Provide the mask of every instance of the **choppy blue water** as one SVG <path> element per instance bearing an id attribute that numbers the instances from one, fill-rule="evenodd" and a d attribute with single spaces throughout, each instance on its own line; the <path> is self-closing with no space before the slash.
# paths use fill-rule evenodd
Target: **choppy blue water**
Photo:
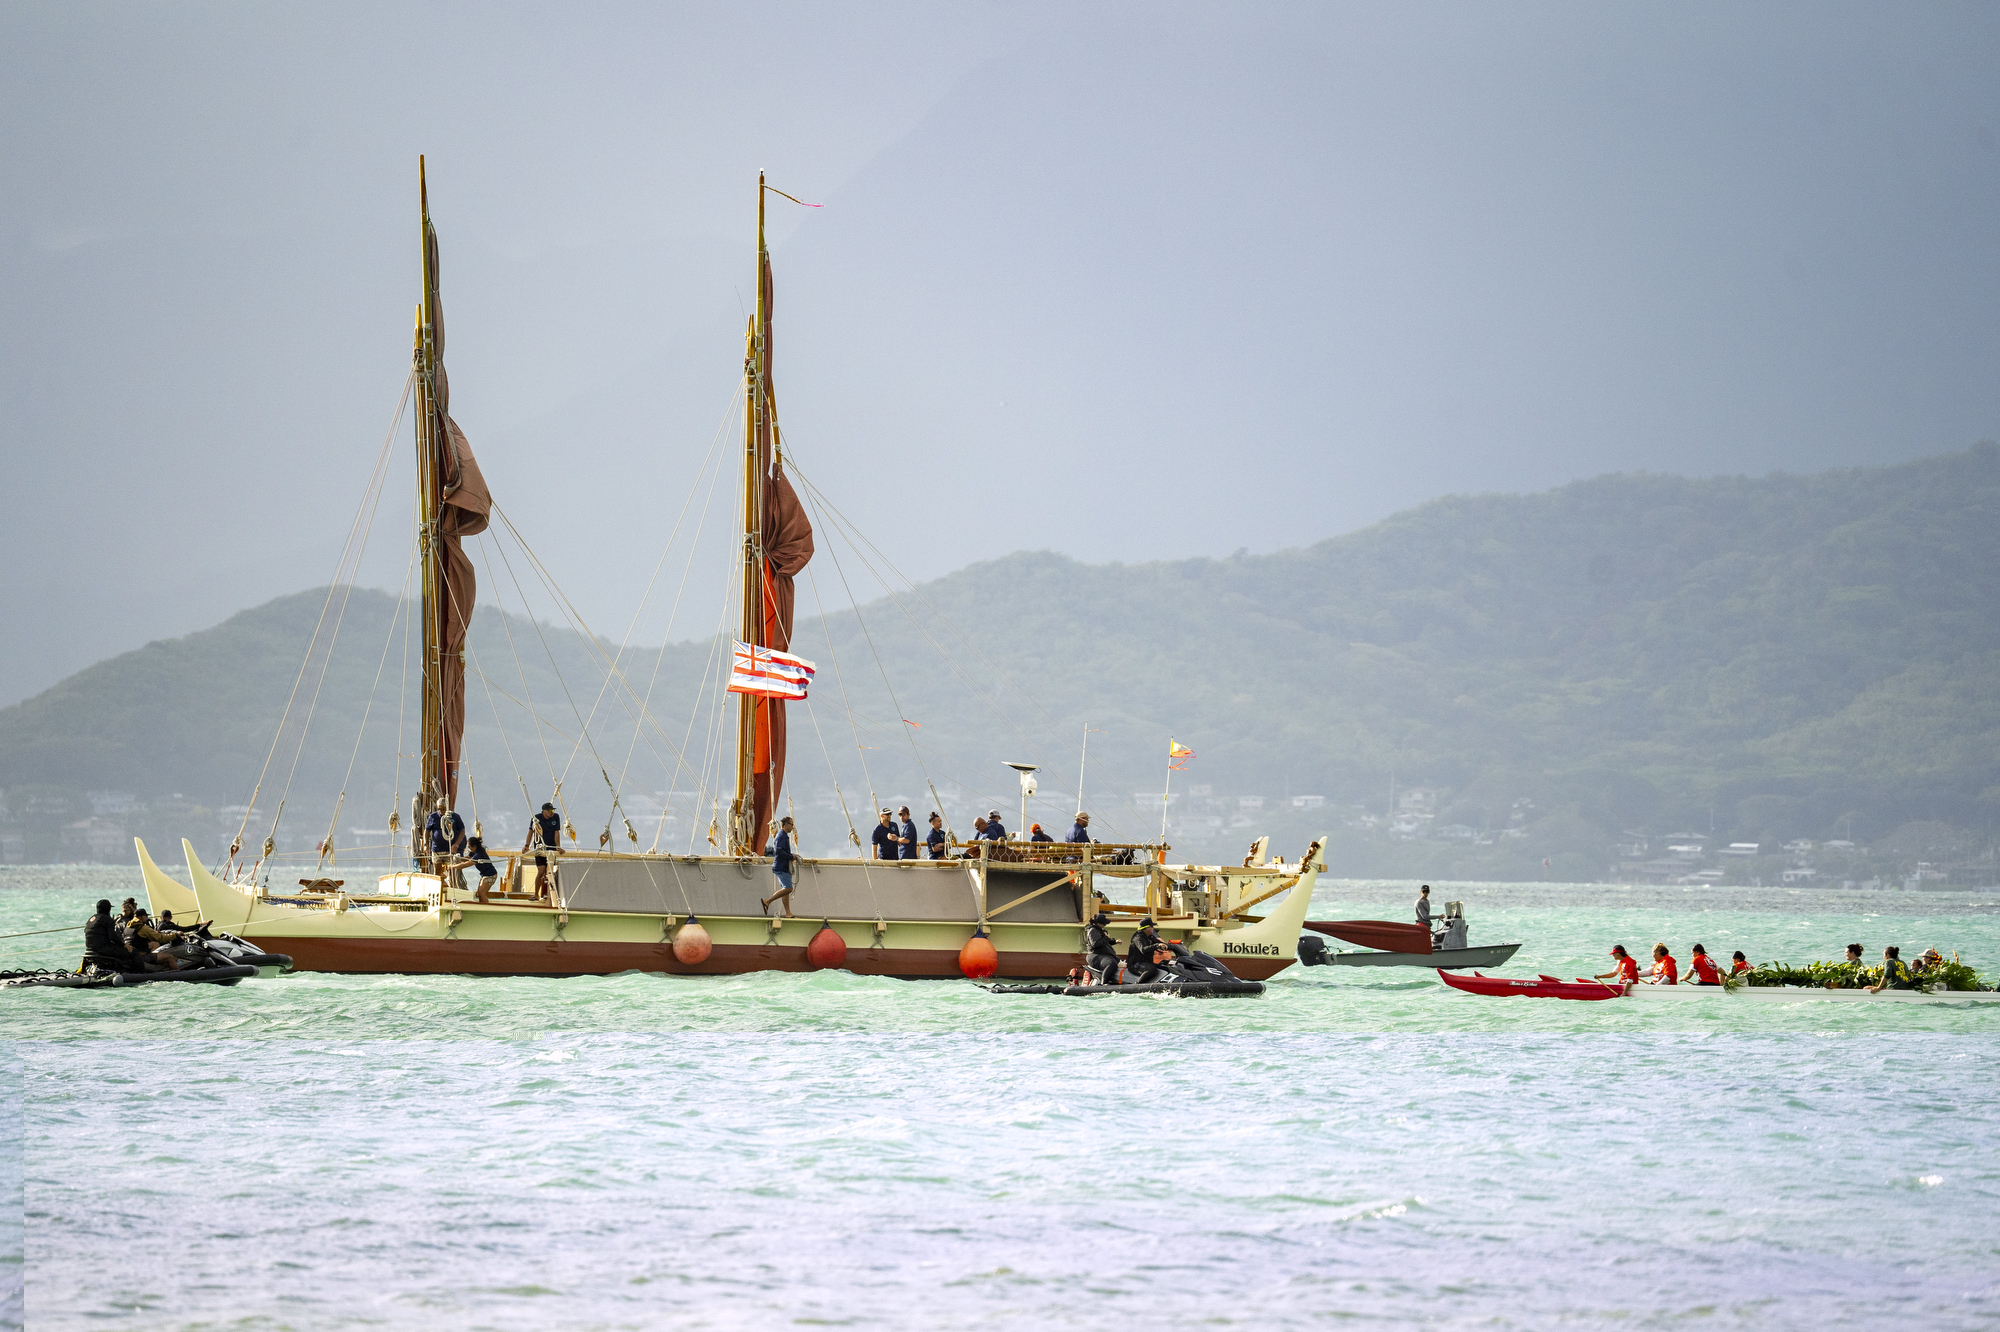
<path id="1" fill-rule="evenodd" d="M 1422 1326 L 1504 1328 L 1994 1327 L 2000 1315 L 2000 1011 L 1912 1005 L 1565 1003 L 1459 995 L 1422 972 L 1291 970 L 1257 1001 L 992 996 L 968 984 L 881 981 L 844 975 L 526 980 L 298 976 L 237 986 L 0 993 L 10 1114 L 0 1137 L 0 1263 L 25 1276 L 25 1318 L 36 1328 L 771 1327 L 800 1324 L 895 1328 Z M 1794 961 L 1837 956 L 1843 944 L 1937 946 L 2000 972 L 2000 901 L 1926 894 L 1466 885 L 1474 942 L 1524 939 L 1510 974 L 1595 972 L 1609 943 L 1691 945 Z M 0 934 L 81 920 L 91 900 L 137 887 L 129 871 L 0 870 Z M 1406 885 L 1322 884 L 1316 913 L 1403 918 Z"/>

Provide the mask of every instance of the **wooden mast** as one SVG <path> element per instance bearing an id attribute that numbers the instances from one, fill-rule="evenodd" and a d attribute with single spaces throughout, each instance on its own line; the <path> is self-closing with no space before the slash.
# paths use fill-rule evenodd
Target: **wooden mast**
<path id="1" fill-rule="evenodd" d="M 419 158 L 423 293 L 417 314 L 415 357 L 418 530 L 422 621 L 420 754 L 421 780 L 411 823 L 413 852 L 421 861 L 430 851 L 424 840 L 425 816 L 444 792 L 443 713 L 441 654 L 446 635 L 442 553 L 439 526 L 444 485 L 444 458 L 438 434 L 436 375 L 439 358 L 435 248 L 429 215 L 424 157 Z"/>
<path id="2" fill-rule="evenodd" d="M 770 428 L 764 417 L 770 408 L 767 377 L 768 325 L 765 277 L 768 261 L 765 237 L 765 174 L 759 171 L 757 222 L 756 306 L 746 336 L 745 379 L 745 431 L 743 488 L 740 641 L 749 644 L 758 643 L 763 620 L 763 482 L 770 461 L 763 455 L 763 441 Z M 750 847 L 758 698 L 739 693 L 734 792 L 729 819 L 729 854 L 757 855 L 761 849 Z"/>

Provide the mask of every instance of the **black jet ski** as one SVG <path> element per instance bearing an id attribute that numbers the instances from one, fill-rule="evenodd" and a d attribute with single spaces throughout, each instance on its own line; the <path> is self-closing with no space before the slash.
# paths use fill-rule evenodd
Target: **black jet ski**
<path id="1" fill-rule="evenodd" d="M 1237 979 L 1220 961 L 1205 953 L 1174 945 L 1175 958 L 1159 969 L 1158 980 L 1119 984 L 999 984 L 986 986 L 989 992 L 1016 994 L 1057 994 L 1071 996 L 1166 993 L 1187 997 L 1244 997 L 1262 994 L 1265 989 L 1264 983 Z"/>
<path id="2" fill-rule="evenodd" d="M 204 922 L 195 930 L 213 958 L 231 965 L 249 965 L 262 977 L 273 977 L 292 968 L 292 958 L 288 955 L 266 953 L 253 944 L 225 932 L 213 930 Z"/>

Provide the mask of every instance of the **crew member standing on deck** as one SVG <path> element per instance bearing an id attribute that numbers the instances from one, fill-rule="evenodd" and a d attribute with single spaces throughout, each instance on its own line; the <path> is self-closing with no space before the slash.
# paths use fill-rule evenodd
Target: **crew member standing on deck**
<path id="1" fill-rule="evenodd" d="M 929 859 L 940 860 L 946 858 L 949 838 L 943 826 L 941 815 L 934 811 L 929 817 L 930 827 L 925 839 Z"/>
<path id="2" fill-rule="evenodd" d="M 891 810 L 884 808 L 879 812 L 878 827 L 870 834 L 875 860 L 896 860 L 900 858 L 900 835 L 893 822 L 894 816 Z"/>
<path id="3" fill-rule="evenodd" d="M 1075 821 L 1065 840 L 1072 844 L 1086 844 L 1092 841 L 1089 829 L 1089 815 L 1085 812 L 1079 811 L 1076 816 Z"/>
<path id="4" fill-rule="evenodd" d="M 913 860 L 918 858 L 919 839 L 910 808 L 904 805 L 899 811 L 900 859 Z"/>
<path id="5" fill-rule="evenodd" d="M 478 901 L 484 903 L 489 900 L 489 895 L 498 878 L 498 872 L 481 837 L 476 835 L 467 839 L 463 852 L 470 863 L 478 870 L 479 883 L 475 896 Z"/>
<path id="6" fill-rule="evenodd" d="M 761 902 L 762 909 L 768 913 L 773 902 L 783 902 L 786 916 L 792 916 L 790 901 L 794 890 L 793 875 L 794 858 L 792 837 L 795 830 L 793 817 L 787 816 L 781 819 L 774 844 L 773 873 L 780 886 L 778 891 Z"/>
<path id="7" fill-rule="evenodd" d="M 535 858 L 538 894 L 547 895 L 549 890 L 550 856 L 561 852 L 562 820 L 553 803 L 545 801 L 540 812 L 533 816 L 528 844 L 523 847 L 524 852 L 531 846 L 539 845 Z"/>
<path id="8" fill-rule="evenodd" d="M 996 810 L 989 812 L 984 830 L 980 835 L 986 839 L 996 841 L 1003 841 L 1007 839 L 1007 833 L 1002 823 L 1000 813 Z"/>

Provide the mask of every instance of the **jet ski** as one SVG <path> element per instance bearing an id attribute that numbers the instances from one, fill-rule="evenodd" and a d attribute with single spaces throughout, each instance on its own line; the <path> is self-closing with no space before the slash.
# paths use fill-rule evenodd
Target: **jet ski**
<path id="1" fill-rule="evenodd" d="M 269 978 L 291 970 L 293 963 L 289 955 L 267 953 L 245 940 L 225 932 L 213 930 L 204 922 L 196 932 L 206 945 L 211 955 L 232 965 L 247 965 L 253 967 L 259 976 Z"/>

